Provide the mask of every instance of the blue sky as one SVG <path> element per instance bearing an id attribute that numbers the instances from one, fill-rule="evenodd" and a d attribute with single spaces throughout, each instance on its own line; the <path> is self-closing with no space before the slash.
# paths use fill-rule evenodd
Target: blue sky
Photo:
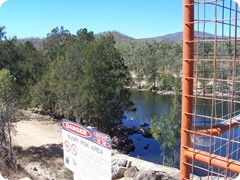
<path id="1" fill-rule="evenodd" d="M 55 26 L 63 26 L 73 34 L 75 34 L 80 28 L 86 28 L 96 34 L 102 32 L 115 30 L 132 37 L 139 38 L 153 37 L 177 32 L 182 31 L 182 0 L 103 0 L 9 0 L 4 3 L 0 9 L 0 26 L 6 26 L 7 37 L 17 36 L 17 38 L 36 37 L 45 37 Z"/>

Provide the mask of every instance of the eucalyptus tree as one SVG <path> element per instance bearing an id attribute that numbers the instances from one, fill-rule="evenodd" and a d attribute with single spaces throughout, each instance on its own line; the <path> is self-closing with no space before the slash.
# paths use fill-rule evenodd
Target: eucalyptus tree
<path id="1" fill-rule="evenodd" d="M 137 42 L 133 41 L 128 43 L 117 47 L 121 54 L 121 55 L 124 59 L 125 63 L 129 68 L 130 71 L 133 75 L 134 79 L 137 83 L 138 87 L 140 87 L 140 83 L 144 78 L 144 69 L 146 61 L 147 53 L 147 47 L 145 43 Z"/>
<path id="2" fill-rule="evenodd" d="M 180 140 L 181 118 L 181 109 L 180 82 L 180 78 L 176 78 L 174 82 L 174 88 L 175 94 L 173 97 L 172 101 L 172 105 L 171 107 L 168 115 L 162 114 L 161 114 L 160 118 L 155 117 L 151 119 L 151 130 L 153 134 L 153 136 L 159 143 L 162 150 L 162 155 L 164 159 L 164 163 L 165 163 L 170 166 L 175 166 L 177 167 L 179 163 L 179 154 L 178 150 L 180 146 Z"/>
<path id="3" fill-rule="evenodd" d="M 9 151 L 10 163 L 12 163 L 12 145 L 11 132 L 11 128 L 10 126 L 11 122 L 15 120 L 17 112 L 17 97 L 15 92 L 16 88 L 15 83 L 15 78 L 11 75 L 9 70 L 5 69 L 4 69 L 0 71 L 0 136 L 1 140 L 0 143 L 0 147 L 3 146 L 7 146 L 9 147 Z M 7 139 L 8 136 L 8 141 Z"/>
<path id="4" fill-rule="evenodd" d="M 45 56 L 49 61 L 52 60 L 56 59 L 61 56 L 64 55 L 65 50 L 64 49 L 65 45 L 67 40 L 71 35 L 69 31 L 63 28 L 65 27 L 61 26 L 59 29 L 59 27 L 55 27 L 55 28 L 51 30 L 51 32 L 47 34 L 47 37 L 43 44 L 43 48 L 44 50 Z"/>
<path id="5" fill-rule="evenodd" d="M 88 53 L 86 57 L 86 63 L 84 67 L 84 71 L 83 92 L 82 96 L 81 101 L 84 105 L 85 111 L 89 118 L 92 125 L 96 127 L 105 131 L 110 131 L 110 128 L 116 124 L 120 124 L 124 116 L 124 111 L 133 111 L 134 109 L 132 101 L 130 99 L 131 94 L 129 90 L 124 87 L 129 85 L 131 81 L 127 66 L 125 66 L 124 61 L 121 57 L 119 52 L 116 49 L 114 45 L 115 44 L 114 39 L 112 35 L 108 35 L 94 41 L 90 45 L 88 49 Z"/>
<path id="6" fill-rule="evenodd" d="M 155 42 L 153 43 L 147 43 L 147 54 L 145 66 L 145 72 L 149 83 L 153 84 L 152 88 L 155 89 L 156 89 L 157 85 L 157 79 L 159 75 L 158 76 L 160 64 L 159 63 L 159 56 L 157 56 L 157 43 Z"/>

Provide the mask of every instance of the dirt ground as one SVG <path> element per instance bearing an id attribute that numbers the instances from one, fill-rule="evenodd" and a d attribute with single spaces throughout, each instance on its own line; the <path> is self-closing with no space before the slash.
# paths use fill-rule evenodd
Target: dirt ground
<path id="1" fill-rule="evenodd" d="M 45 116 L 35 112 L 29 110 L 23 111 L 23 115 L 18 122 L 14 123 L 14 129 L 12 134 L 12 138 L 13 144 L 17 149 L 15 153 L 18 161 L 21 165 L 29 174 L 31 179 L 49 179 L 53 180 L 55 179 L 59 180 L 64 179 L 72 179 L 72 174 L 69 170 L 64 167 L 63 158 L 62 141 L 62 137 L 61 122 L 54 119 L 49 116 Z"/>
<path id="2" fill-rule="evenodd" d="M 48 116 L 44 116 L 36 113 L 32 113 L 31 111 L 24 111 L 24 114 L 25 118 L 18 122 L 14 124 L 13 143 L 14 145 L 18 145 L 24 148 L 27 148 L 33 146 L 38 147 L 49 144 L 57 144 L 62 143 L 62 134 L 60 122 L 57 122 Z"/>

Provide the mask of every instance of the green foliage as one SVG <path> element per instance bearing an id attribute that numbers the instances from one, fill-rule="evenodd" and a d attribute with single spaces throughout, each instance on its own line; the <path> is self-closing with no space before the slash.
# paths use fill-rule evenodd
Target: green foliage
<path id="1" fill-rule="evenodd" d="M 59 27 L 55 27 L 51 32 L 47 34 L 47 37 L 43 44 L 44 50 L 44 54 L 46 59 L 50 61 L 51 60 L 53 60 L 59 57 L 60 56 L 64 55 L 64 50 L 66 43 L 66 42 L 71 35 L 69 31 L 64 29 L 64 28 L 62 25 L 59 29 Z"/>
<path id="2" fill-rule="evenodd" d="M 175 94 L 172 101 L 172 105 L 170 109 L 170 111 L 167 117 L 166 118 L 164 114 L 161 114 L 159 120 L 156 116 L 151 119 L 151 130 L 153 134 L 153 136 L 160 144 L 161 148 L 163 152 L 163 156 L 166 161 L 167 165 L 172 166 L 177 166 L 179 162 L 179 152 L 177 151 L 180 145 L 180 132 L 181 126 L 180 128 L 181 116 L 181 98 L 179 92 L 180 94 L 180 79 L 176 79 L 174 83 L 174 88 Z"/>
<path id="3" fill-rule="evenodd" d="M 133 110 L 133 104 L 130 100 L 130 92 L 125 87 L 132 83 L 128 69 L 116 48 L 113 36 L 109 35 L 95 39 L 92 32 L 88 32 L 87 29 L 82 29 L 78 31 L 76 36 L 71 36 L 66 40 L 63 54 L 55 57 L 57 59 L 52 59 L 47 73 L 43 77 L 32 89 L 31 98 L 32 96 L 32 105 L 37 106 L 49 111 L 54 115 L 60 115 L 73 120 L 78 119 L 87 121 L 89 124 L 105 131 L 110 131 L 110 129 L 113 125 L 121 123 L 125 111 L 129 111 Z"/>
<path id="4" fill-rule="evenodd" d="M 173 89 L 174 84 L 173 83 L 175 78 L 174 77 L 170 72 L 166 71 L 164 72 L 160 75 L 160 82 L 159 89 L 162 90 L 168 90 L 166 91 L 170 90 L 174 90 Z"/>
<path id="5" fill-rule="evenodd" d="M 133 102 L 129 101 L 131 93 L 126 89 L 124 87 L 129 85 L 131 81 L 129 73 L 127 68 L 124 64 L 124 62 L 119 53 L 114 46 L 114 41 L 113 36 L 109 35 L 101 38 L 94 42 L 90 44 L 89 50 L 87 55 L 87 59 L 84 70 L 83 95 L 81 99 L 85 107 L 85 112 L 95 127 L 109 129 L 113 124 L 120 123 L 125 111 L 131 111 L 133 106 Z"/>
<path id="6" fill-rule="evenodd" d="M 162 79 L 161 78 L 166 71 L 172 73 L 172 75 L 177 76 L 181 73 L 182 55 L 182 43 L 172 43 L 164 41 L 157 42 L 145 43 L 135 42 L 131 42 L 117 47 L 124 58 L 126 63 L 130 69 L 132 74 L 135 74 L 135 81 L 137 82 L 137 86 L 141 89 L 140 83 L 142 80 L 146 80 L 148 84 L 153 88 L 151 89 L 157 89 L 157 87 L 161 86 Z M 173 82 L 168 82 L 171 83 Z"/>
<path id="7" fill-rule="evenodd" d="M 0 146 L 6 145 L 4 146 L 9 145 L 10 153 L 10 159 L 12 159 L 11 131 L 10 126 L 10 122 L 11 122 L 16 119 L 15 118 L 17 111 L 17 100 L 15 92 L 16 88 L 15 83 L 15 78 L 11 75 L 9 70 L 4 69 L 0 71 L 0 141 L 1 139 Z M 7 142 L 7 135 L 5 134 L 8 134 L 9 140 L 8 145 Z"/>

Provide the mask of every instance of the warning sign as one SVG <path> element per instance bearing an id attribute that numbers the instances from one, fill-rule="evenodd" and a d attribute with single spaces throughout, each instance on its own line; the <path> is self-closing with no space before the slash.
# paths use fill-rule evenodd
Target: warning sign
<path id="1" fill-rule="evenodd" d="M 87 128 L 83 126 L 65 119 L 62 119 L 62 128 L 64 156 L 64 163 L 66 167 L 73 171 L 77 179 L 100 180 L 111 180 L 111 139 L 109 135 L 102 133 L 92 129 Z"/>

